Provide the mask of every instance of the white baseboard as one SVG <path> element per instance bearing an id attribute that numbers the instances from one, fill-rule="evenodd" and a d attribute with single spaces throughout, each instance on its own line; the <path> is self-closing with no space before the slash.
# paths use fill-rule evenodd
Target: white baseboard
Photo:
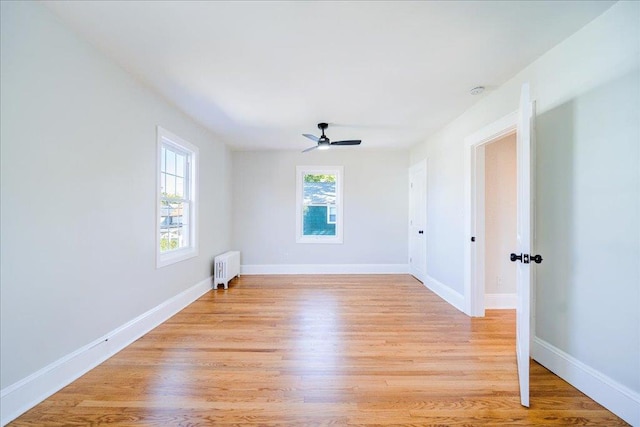
<path id="1" fill-rule="evenodd" d="M 209 277 L 157 306 L 100 338 L 84 346 L 0 391 L 0 422 L 3 426 L 109 358 L 177 313 L 204 294 L 212 288 L 212 278 Z"/>
<path id="2" fill-rule="evenodd" d="M 462 312 L 464 312 L 464 299 L 463 295 L 457 292 L 430 276 L 431 275 L 426 274 L 425 277 L 424 285 L 443 299 L 450 304 Z"/>
<path id="3" fill-rule="evenodd" d="M 485 309 L 515 309 L 517 304 L 517 294 L 513 293 L 494 293 L 492 294 L 485 294 L 484 298 L 485 304 Z"/>
<path id="4" fill-rule="evenodd" d="M 241 274 L 248 275 L 296 274 L 408 274 L 409 268 L 408 264 L 277 264 L 273 265 L 241 265 Z"/>
<path id="5" fill-rule="evenodd" d="M 532 355 L 535 360 L 612 412 L 633 426 L 640 426 L 640 393 L 634 391 L 587 365 L 542 339 L 534 337 L 532 348 Z"/>

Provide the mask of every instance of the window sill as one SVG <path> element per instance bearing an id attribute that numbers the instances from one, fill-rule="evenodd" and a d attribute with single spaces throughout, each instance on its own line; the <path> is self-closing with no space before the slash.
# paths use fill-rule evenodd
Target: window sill
<path id="1" fill-rule="evenodd" d="M 185 248 L 180 250 L 163 253 L 157 253 L 157 259 L 156 268 L 160 268 L 180 262 L 197 256 L 198 252 L 197 248 Z"/>
<path id="2" fill-rule="evenodd" d="M 316 236 L 318 237 L 310 236 L 305 236 L 296 238 L 296 243 L 307 244 L 342 244 L 343 242 L 342 237 L 336 237 Z"/>

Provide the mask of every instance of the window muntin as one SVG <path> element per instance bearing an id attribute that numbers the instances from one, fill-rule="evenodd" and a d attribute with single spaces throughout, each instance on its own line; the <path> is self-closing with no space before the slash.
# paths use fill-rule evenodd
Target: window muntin
<path id="1" fill-rule="evenodd" d="M 297 210 L 296 214 L 297 238 L 297 243 L 342 243 L 342 176 L 343 168 L 339 167 L 297 166 Z"/>
<path id="2" fill-rule="evenodd" d="M 196 226 L 197 159 L 198 148 L 158 126 L 158 187 L 157 240 L 156 244 L 157 260 L 157 267 L 171 264 L 197 255 Z"/>

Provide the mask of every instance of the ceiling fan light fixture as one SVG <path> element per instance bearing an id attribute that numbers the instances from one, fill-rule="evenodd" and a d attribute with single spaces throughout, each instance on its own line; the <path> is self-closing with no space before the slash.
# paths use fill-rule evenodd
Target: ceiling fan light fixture
<path id="1" fill-rule="evenodd" d="M 330 148 L 330 144 L 327 142 L 322 142 L 322 141 L 318 143 L 318 150 L 326 150 Z"/>

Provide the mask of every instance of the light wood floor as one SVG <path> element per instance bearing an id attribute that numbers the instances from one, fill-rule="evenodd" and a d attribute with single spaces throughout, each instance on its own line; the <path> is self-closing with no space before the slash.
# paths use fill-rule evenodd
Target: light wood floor
<path id="1" fill-rule="evenodd" d="M 138 341 L 14 421 L 11 426 L 140 425 L 169 426 L 247 425 L 276 426 L 362 425 L 465 426 L 504 425 L 626 425 L 620 419 L 536 363 L 531 364 L 531 408 L 527 410 L 519 405 L 515 356 L 514 311 L 489 311 L 485 319 L 471 319 L 454 309 L 408 275 L 389 276 L 245 276 L 231 283 L 229 290 L 212 291 Z"/>

